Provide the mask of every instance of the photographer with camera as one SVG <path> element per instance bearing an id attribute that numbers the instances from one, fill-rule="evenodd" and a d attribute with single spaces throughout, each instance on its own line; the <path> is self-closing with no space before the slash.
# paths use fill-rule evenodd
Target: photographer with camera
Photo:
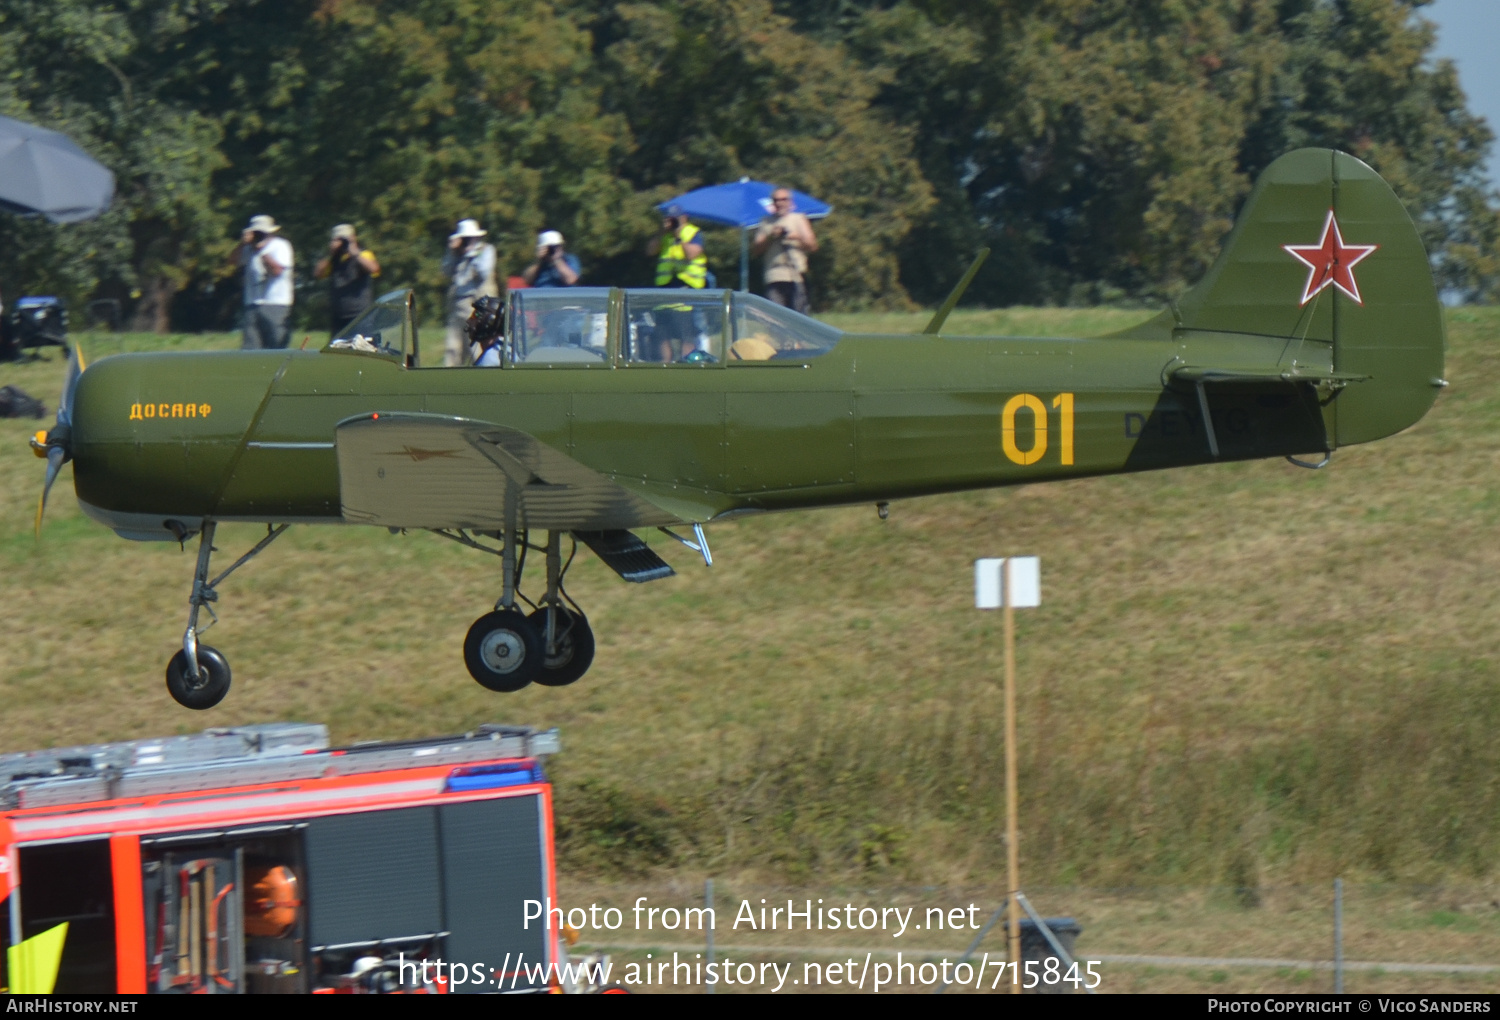
<path id="1" fill-rule="evenodd" d="M 554 230 L 546 230 L 538 235 L 535 261 L 520 274 L 529 287 L 566 287 L 576 285 L 581 273 L 581 266 L 577 257 L 565 251 L 563 235 Z"/>
<path id="2" fill-rule="evenodd" d="M 442 269 L 450 281 L 447 299 L 444 363 L 447 367 L 461 366 L 469 361 L 469 346 L 466 334 L 466 324 L 477 298 L 499 296 L 500 292 L 495 274 L 496 251 L 494 246 L 483 240 L 487 233 L 473 218 L 467 218 L 460 221 L 448 240 L 448 249 L 444 254 Z"/>
<path id="3" fill-rule="evenodd" d="M 767 298 L 804 315 L 809 313 L 805 276 L 808 266 L 808 255 L 819 248 L 808 217 L 795 211 L 791 191 L 783 186 L 772 189 L 770 212 L 760 223 L 752 244 L 753 254 L 764 255 L 764 277 Z"/>
<path id="4" fill-rule="evenodd" d="M 708 283 L 707 259 L 698 228 L 690 224 L 685 209 L 673 202 L 662 208 L 662 232 L 648 244 L 647 253 L 658 257 L 654 283 L 656 288 L 677 288 L 704 289 Z M 652 312 L 656 325 L 656 359 L 665 362 L 684 359 L 697 348 L 697 331 L 690 305 L 683 303 L 668 303 L 653 307 Z"/>
<path id="5" fill-rule="evenodd" d="M 277 236 L 281 229 L 270 215 L 254 215 L 242 233 L 240 243 L 231 256 L 231 264 L 243 270 L 244 319 L 241 349 L 281 349 L 288 346 L 290 334 L 290 314 L 294 294 L 292 273 L 294 262 L 292 245 L 284 238 Z"/>
<path id="6" fill-rule="evenodd" d="M 373 280 L 380 274 L 380 266 L 373 252 L 359 246 L 354 226 L 346 223 L 332 227 L 329 255 L 319 261 L 314 270 L 314 279 L 329 279 L 330 330 L 333 336 L 338 336 L 373 303 Z"/>
<path id="7" fill-rule="evenodd" d="M 660 288 L 669 287 L 704 288 L 707 283 L 707 261 L 697 227 L 690 224 L 684 209 L 674 203 L 662 210 L 662 232 L 648 244 L 647 253 L 658 257 L 654 286 Z"/>

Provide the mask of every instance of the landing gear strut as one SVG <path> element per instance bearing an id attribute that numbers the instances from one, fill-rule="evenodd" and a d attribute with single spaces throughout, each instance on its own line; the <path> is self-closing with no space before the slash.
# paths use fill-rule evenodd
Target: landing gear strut
<path id="1" fill-rule="evenodd" d="M 500 533 L 483 533 L 502 542 L 501 550 L 480 543 L 463 530 L 440 530 L 436 533 L 463 544 L 498 556 L 502 559 L 502 593 L 493 611 L 479 618 L 469 629 L 464 645 L 465 664 L 476 681 L 490 690 L 505 692 L 517 691 L 534 682 L 544 686 L 566 686 L 581 678 L 592 664 L 595 648 L 594 636 L 583 612 L 566 593 L 562 581 L 577 549 L 576 540 L 565 563 L 560 551 L 562 532 L 548 531 L 545 547 L 528 544 L 528 531 L 510 528 Z M 519 586 L 528 550 L 546 553 L 546 593 L 535 603 L 520 593 Z M 531 613 L 523 613 L 521 603 L 531 607 Z"/>
<path id="2" fill-rule="evenodd" d="M 215 706 L 227 695 L 231 682 L 231 671 L 226 659 L 218 650 L 198 643 L 199 636 L 206 628 L 198 629 L 199 609 L 206 609 L 214 623 L 218 619 L 210 604 L 218 600 L 217 586 L 238 568 L 256 556 L 285 531 L 288 525 L 269 526 L 265 537 L 230 567 L 212 580 L 208 579 L 216 522 L 206 519 L 203 523 L 193 585 L 189 600 L 190 610 L 182 646 L 170 659 L 166 671 L 166 681 L 169 692 L 178 703 L 190 709 L 201 710 Z"/>
<path id="3" fill-rule="evenodd" d="M 562 577 L 567 567 L 561 563 L 559 533 L 549 531 L 546 549 L 546 592 L 537 608 L 527 619 L 542 634 L 545 656 L 541 672 L 535 679 L 540 685 L 556 687 L 565 686 L 581 678 L 588 670 L 594 657 L 595 647 L 593 633 L 580 609 L 563 604 L 566 596 L 562 588 Z M 576 540 L 569 557 L 569 565 L 576 550 Z"/>

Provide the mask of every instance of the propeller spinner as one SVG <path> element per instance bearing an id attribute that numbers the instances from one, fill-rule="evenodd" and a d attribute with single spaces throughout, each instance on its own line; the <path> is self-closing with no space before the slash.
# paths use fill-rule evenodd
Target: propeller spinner
<path id="1" fill-rule="evenodd" d="M 31 440 L 31 446 L 36 456 L 48 460 L 43 491 L 39 500 L 34 525 L 34 536 L 40 537 L 43 515 L 50 490 L 63 464 L 71 459 L 71 423 L 73 400 L 78 379 L 86 367 L 79 345 L 73 343 L 64 388 L 58 407 L 55 424 L 50 431 L 36 433 Z"/>

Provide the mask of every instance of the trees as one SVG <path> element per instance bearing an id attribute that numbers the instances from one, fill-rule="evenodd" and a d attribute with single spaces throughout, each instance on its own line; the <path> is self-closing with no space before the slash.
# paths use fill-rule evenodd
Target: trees
<path id="1" fill-rule="evenodd" d="M 0 110 L 65 130 L 118 173 L 117 207 L 95 223 L 65 227 L 0 217 L 0 286 L 125 300 L 138 326 L 164 329 L 185 292 L 214 287 L 222 326 L 239 293 L 221 265 L 239 227 L 254 212 L 274 214 L 299 250 L 300 277 L 319 257 L 334 222 L 351 221 L 380 256 L 390 285 L 415 284 L 430 309 L 444 288 L 438 265 L 444 238 L 461 216 L 482 220 L 511 272 L 528 262 L 536 230 L 561 229 L 584 264 L 586 283 L 645 283 L 654 203 L 693 187 L 749 175 L 788 183 L 832 203 L 811 277 L 819 307 L 937 302 L 983 243 L 996 250 L 968 300 L 991 304 L 1163 298 L 1179 291 L 1206 267 L 1256 172 L 1286 149 L 1314 143 L 1345 149 L 1369 161 L 1393 183 L 1420 222 L 1444 286 L 1476 299 L 1491 297 L 1500 275 L 1500 228 L 1481 169 L 1490 131 L 1467 110 L 1451 66 L 1433 63 L 1418 0 L 638 0 L 9 0 L 0 5 Z M 708 251 L 721 276 L 734 276 L 738 237 L 709 230 Z M 319 289 L 304 282 L 298 305 L 317 327 Z"/>
<path id="2" fill-rule="evenodd" d="M 1342 149 L 1367 161 L 1390 182 L 1412 213 L 1435 260 L 1440 286 L 1475 301 L 1492 299 L 1497 282 L 1496 239 L 1500 226 L 1482 169 L 1493 134 L 1486 123 L 1468 111 L 1451 61 L 1428 62 L 1433 36 L 1431 25 L 1413 16 L 1428 0 L 1287 0 L 1280 5 L 1277 26 L 1283 38 L 1280 67 L 1267 100 L 1259 104 L 1241 149 L 1240 161 L 1252 174 L 1288 149 L 1310 144 Z"/>
<path id="3" fill-rule="evenodd" d="M 1419 220 L 1444 283 L 1478 297 L 1494 286 L 1496 220 L 1481 173 L 1489 129 L 1467 111 L 1451 65 L 1430 62 L 1431 30 L 1417 15 L 1427 0 L 980 0 L 960 4 L 942 0 L 827 0 L 794 6 L 805 30 L 845 40 L 865 64 L 891 71 L 878 103 L 916 131 L 923 169 L 941 201 L 901 250 L 903 276 L 922 301 L 938 300 L 973 248 L 988 242 L 998 255 L 971 291 L 971 300 L 990 304 L 1171 296 L 1202 272 L 1258 170 L 1292 147 L 1321 144 L 1355 153 L 1388 177 Z"/>
<path id="4" fill-rule="evenodd" d="M 931 206 L 931 189 L 912 153 L 914 133 L 872 105 L 885 73 L 857 66 L 840 42 L 826 43 L 795 31 L 789 18 L 776 14 L 767 0 L 676 0 L 655 4 L 597 5 L 588 23 L 594 34 L 606 106 L 623 116 L 633 142 L 620 170 L 640 196 L 656 202 L 699 186 L 750 176 L 794 186 L 835 206 L 836 214 L 819 224 L 820 252 L 814 257 L 810 284 L 815 300 L 826 306 L 902 306 L 908 301 L 899 276 L 896 254 L 911 225 Z M 738 237 L 728 232 L 709 236 L 709 257 L 727 279 L 737 263 Z M 630 275 L 649 280 L 649 268 L 638 258 Z M 645 221 L 634 251 L 639 251 L 655 218 Z"/>
<path id="5" fill-rule="evenodd" d="M 165 329 L 171 301 L 219 235 L 210 176 L 223 163 L 216 150 L 219 132 L 214 118 L 171 98 L 172 82 L 184 72 L 177 46 L 184 25 L 210 18 L 228 4 L 222 0 L 143 0 L 106 4 L 75 0 L 12 0 L 0 10 L 0 75 L 6 83 L 0 102 L 4 112 L 63 130 L 117 173 L 115 208 L 95 223 L 62 227 L 7 217 L 0 227 L 0 269 L 8 286 L 59 292 L 75 301 L 93 294 L 124 299 L 133 309 L 137 327 Z"/>
<path id="6" fill-rule="evenodd" d="M 215 181 L 242 217 L 261 210 L 277 215 L 310 265 L 328 243 L 328 229 L 339 221 L 355 222 L 365 243 L 378 251 L 386 282 L 417 285 L 426 308 L 439 308 L 444 282 L 438 265 L 446 238 L 459 218 L 477 218 L 488 230 L 504 266 L 516 271 L 529 260 L 536 231 L 547 225 L 609 245 L 629 193 L 612 171 L 626 133 L 618 118 L 601 113 L 589 68 L 588 37 L 546 0 L 513 0 L 502 5 L 471 0 L 371 0 L 365 3 L 325 3 L 256 44 L 246 36 L 199 86 L 203 103 L 220 93 L 235 97 L 223 112 L 229 166 Z M 222 28 L 204 44 L 227 48 Z"/>

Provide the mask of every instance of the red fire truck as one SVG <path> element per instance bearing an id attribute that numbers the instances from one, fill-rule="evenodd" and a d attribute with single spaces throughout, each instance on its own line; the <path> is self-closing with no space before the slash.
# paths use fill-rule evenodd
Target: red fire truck
<path id="1" fill-rule="evenodd" d="M 455 737 L 331 748 L 323 725 L 283 723 L 207 730 L 194 735 L 0 755 L 0 967 L 0 988 L 77 993 L 545 990 L 558 984 L 554 965 L 565 952 L 556 930 L 539 926 L 535 901 L 556 900 L 551 791 L 540 762 L 558 749 L 557 732 L 488 725 Z M 463 983 L 447 961 L 464 961 Z"/>

